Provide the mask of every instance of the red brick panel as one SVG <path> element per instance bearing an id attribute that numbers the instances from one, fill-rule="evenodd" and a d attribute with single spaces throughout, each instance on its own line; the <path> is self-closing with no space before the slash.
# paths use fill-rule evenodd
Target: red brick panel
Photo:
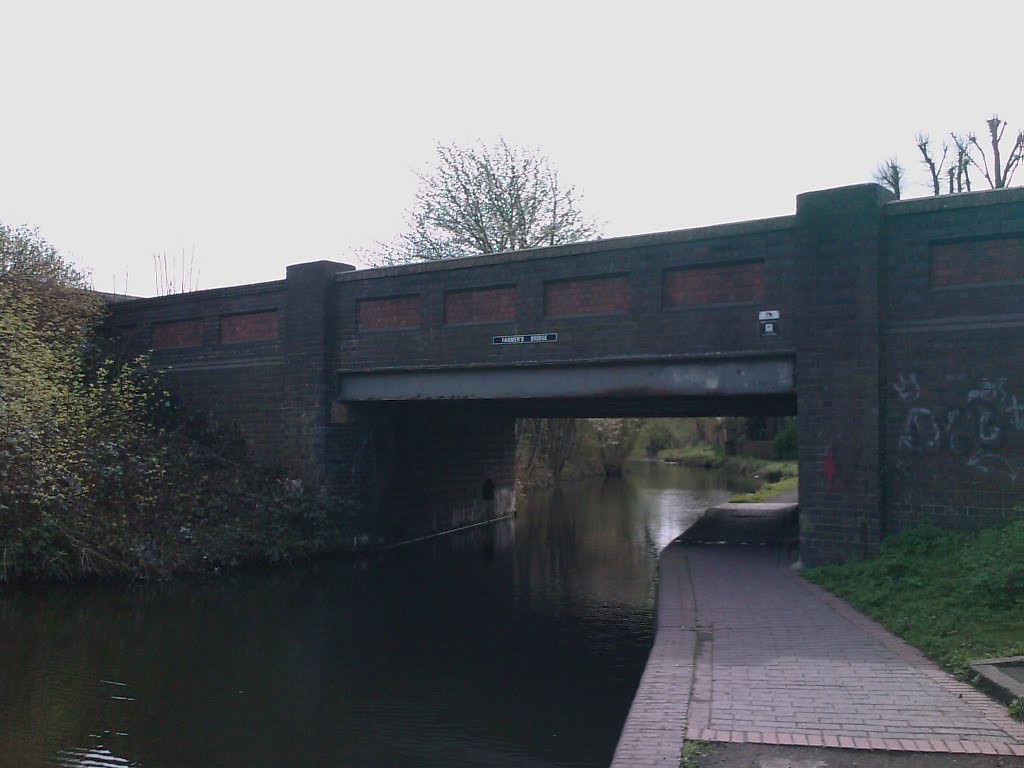
<path id="1" fill-rule="evenodd" d="M 550 317 L 623 313 L 629 311 L 630 295 L 628 278 L 625 274 L 615 276 L 551 282 L 545 283 L 545 315 Z"/>
<path id="2" fill-rule="evenodd" d="M 273 339 L 279 337 L 279 314 L 277 310 L 272 310 L 222 316 L 220 320 L 220 328 L 221 342 L 226 344 L 240 342 Z"/>
<path id="3" fill-rule="evenodd" d="M 764 262 L 747 262 L 747 263 L 674 269 L 665 271 L 663 282 L 663 306 L 667 308 L 696 305 L 721 304 L 756 301 L 761 297 L 763 289 Z"/>
<path id="4" fill-rule="evenodd" d="M 1024 237 L 981 240 L 969 242 L 931 244 L 931 283 L 933 287 L 942 287 L 1024 280 Z"/>
<path id="5" fill-rule="evenodd" d="M 516 302 L 517 292 L 514 286 L 449 292 L 445 296 L 445 324 L 460 324 L 479 323 L 514 320 L 516 316 Z"/>
<path id="6" fill-rule="evenodd" d="M 363 300 L 358 303 L 358 326 L 360 330 L 388 330 L 417 327 L 421 325 L 421 298 L 417 295 Z"/>
<path id="7" fill-rule="evenodd" d="M 198 318 L 185 320 L 157 323 L 153 325 L 153 349 L 200 346 L 202 342 L 203 321 Z"/>

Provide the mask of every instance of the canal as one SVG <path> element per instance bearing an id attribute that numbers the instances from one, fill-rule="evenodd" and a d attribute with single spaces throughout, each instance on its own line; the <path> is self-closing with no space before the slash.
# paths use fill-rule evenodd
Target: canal
<path id="1" fill-rule="evenodd" d="M 342 559 L 161 584 L 53 587 L 0 595 L 0 766 L 137 766 L 147 768 L 198 766 L 445 766 L 607 766 L 653 641 L 653 582 L 657 553 L 708 507 L 729 496 L 729 480 L 720 474 L 658 464 L 635 464 L 625 479 L 585 481 L 556 490 L 532 491 L 515 519 L 395 549 L 362 561 Z"/>

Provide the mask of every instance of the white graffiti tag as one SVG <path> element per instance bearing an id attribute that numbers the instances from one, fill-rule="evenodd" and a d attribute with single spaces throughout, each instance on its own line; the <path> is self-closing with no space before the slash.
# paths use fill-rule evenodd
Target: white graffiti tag
<path id="1" fill-rule="evenodd" d="M 921 390 L 917 380 L 917 373 L 912 373 L 908 375 L 899 374 L 899 380 L 892 385 L 897 394 L 903 402 L 914 402 L 919 398 Z"/>
<path id="2" fill-rule="evenodd" d="M 966 402 L 959 406 L 940 411 L 942 418 L 930 408 L 915 406 L 908 408 L 898 438 L 899 451 L 909 454 L 933 454 L 945 451 L 973 472 L 986 475 L 1000 474 L 1014 482 L 1024 478 L 1024 460 L 1014 455 L 1014 445 L 1020 445 L 1020 436 L 1010 437 L 1013 433 L 1024 432 L 1024 405 L 1006 391 L 1006 378 L 984 378 L 967 391 Z M 921 387 L 916 373 L 899 375 L 899 380 L 891 386 L 901 401 L 908 404 L 915 403 L 920 399 Z M 901 471 L 905 472 L 911 464 L 901 460 Z"/>

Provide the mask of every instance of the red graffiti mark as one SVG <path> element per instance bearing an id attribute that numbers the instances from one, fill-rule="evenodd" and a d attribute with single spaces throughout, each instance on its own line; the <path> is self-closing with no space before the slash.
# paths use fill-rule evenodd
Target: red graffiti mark
<path id="1" fill-rule="evenodd" d="M 826 480 L 826 488 L 832 488 L 837 472 L 837 465 L 834 458 L 831 447 L 825 459 L 823 468 Z"/>

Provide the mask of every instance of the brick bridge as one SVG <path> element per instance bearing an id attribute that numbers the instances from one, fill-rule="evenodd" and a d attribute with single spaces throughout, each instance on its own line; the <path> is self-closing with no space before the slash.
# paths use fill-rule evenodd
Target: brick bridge
<path id="1" fill-rule="evenodd" d="M 802 545 L 805 561 L 816 562 L 871 551 L 886 534 L 925 520 L 941 525 L 979 526 L 1012 516 L 1024 493 L 1024 190 L 1014 189 L 896 202 L 878 185 L 861 185 L 799 195 L 794 216 L 458 260 L 363 271 L 328 261 L 288 266 L 286 280 L 112 304 L 112 326 L 137 350 L 153 349 L 153 360 L 185 403 L 237 426 L 255 460 L 283 465 L 292 476 L 358 503 L 356 530 L 379 542 L 406 539 L 501 515 L 513 502 L 514 418 L 524 416 L 798 414 Z"/>

